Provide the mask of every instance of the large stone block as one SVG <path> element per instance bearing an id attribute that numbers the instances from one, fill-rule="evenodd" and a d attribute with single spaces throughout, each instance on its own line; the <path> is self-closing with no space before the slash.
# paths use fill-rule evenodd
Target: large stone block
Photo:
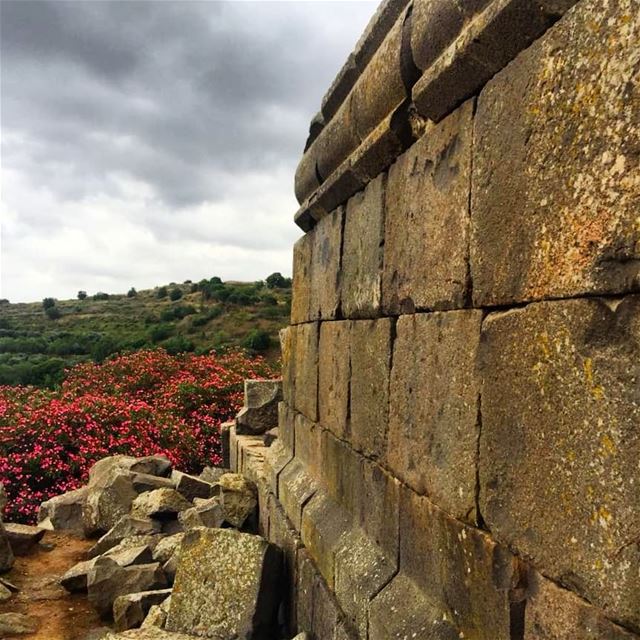
<path id="1" fill-rule="evenodd" d="M 282 378 L 283 398 L 289 407 L 294 407 L 295 401 L 295 363 L 294 359 L 295 337 L 295 328 L 291 327 L 287 327 L 279 331 L 280 346 L 282 366 Z"/>
<path id="2" fill-rule="evenodd" d="M 342 257 L 343 278 L 342 285 L 342 312 L 346 318 L 369 318 L 379 316 L 380 310 L 383 249 L 384 241 L 384 203 L 386 176 L 382 174 L 368 185 L 365 190 L 355 195 L 348 201 L 346 209 L 343 256 Z"/>
<path id="3" fill-rule="evenodd" d="M 319 479 L 325 462 L 322 458 L 322 439 L 323 431 L 319 424 L 311 422 L 302 413 L 295 416 L 295 457 L 302 462 L 307 472 L 315 479 Z"/>
<path id="4" fill-rule="evenodd" d="M 341 254 L 343 219 L 343 209 L 339 206 L 335 211 L 323 217 L 309 234 L 312 239 L 311 298 L 310 319 L 335 319 L 340 303 L 341 268 Z"/>
<path id="5" fill-rule="evenodd" d="M 299 531 L 301 527 L 302 511 L 303 507 L 315 493 L 317 489 L 317 482 L 308 475 L 303 464 L 298 458 L 294 458 L 287 464 L 281 472 L 278 479 L 278 496 L 288 517 Z"/>
<path id="6" fill-rule="evenodd" d="M 354 321 L 351 326 L 351 377 L 350 400 L 350 438 L 353 446 L 367 455 L 378 458 L 384 455 L 386 446 L 389 394 L 389 373 L 391 362 L 391 344 L 395 321 L 391 319 L 386 318 L 377 320 L 366 320 Z"/>
<path id="7" fill-rule="evenodd" d="M 514 557 L 503 547 L 495 543 L 489 536 L 450 517 L 424 497 L 419 496 L 406 487 L 402 491 L 400 515 L 400 571 L 413 581 L 462 636 L 484 640 L 510 640 L 510 614 L 511 590 L 518 585 L 519 567 Z"/>
<path id="8" fill-rule="evenodd" d="M 387 462 L 393 473 L 419 493 L 429 495 L 431 499 L 454 517 L 473 522 L 475 517 L 476 467 L 478 431 L 479 378 L 476 367 L 482 312 L 473 310 L 409 315 L 398 318 L 391 376 Z"/>
<path id="9" fill-rule="evenodd" d="M 640 227 L 637 220 L 640 197 L 640 75 L 639 58 L 640 20 L 635 0 L 585 1 L 581 3 L 489 83 L 480 96 L 475 122 L 475 147 L 472 208 L 472 269 L 476 305 L 497 305 L 553 297 L 567 297 L 587 293 L 616 293 L 637 290 L 640 285 Z"/>
<path id="10" fill-rule="evenodd" d="M 319 329 L 317 323 L 310 323 L 295 327 L 294 368 L 294 395 L 295 401 L 294 408 L 313 421 L 317 421 L 317 395 L 318 373 L 318 341 Z"/>
<path id="11" fill-rule="evenodd" d="M 621 301 L 588 299 L 535 303 L 524 308 L 488 316 L 482 328 L 482 433 L 480 441 L 480 509 L 494 536 L 528 558 L 546 575 L 575 590 L 596 606 L 603 608 L 610 617 L 640 630 L 640 549 L 637 542 L 640 529 L 639 459 L 640 455 L 640 399 L 637 381 L 640 377 L 640 297 L 629 296 Z"/>
<path id="12" fill-rule="evenodd" d="M 258 640 L 267 640 L 275 636 L 276 614 L 282 591 L 280 582 L 282 566 L 281 554 L 277 548 L 260 537 L 241 533 L 227 529 L 201 529 L 186 533 L 182 544 L 180 561 L 173 590 L 167 623 L 167 630 L 185 632 L 212 638 L 254 638 Z"/>
<path id="13" fill-rule="evenodd" d="M 465 304 L 468 286 L 469 193 L 470 183 L 473 103 L 468 101 L 439 125 L 431 125 L 420 140 L 401 156 L 390 169 L 386 192 L 386 211 L 382 302 L 384 311 L 391 314 L 410 313 L 416 310 L 460 308 Z"/>
<path id="14" fill-rule="evenodd" d="M 291 323 L 295 324 L 307 322 L 311 319 L 312 295 L 311 284 L 312 262 L 313 238 L 311 231 L 302 237 L 294 244 L 293 253 L 293 267 L 292 290 L 291 313 Z"/>
<path id="15" fill-rule="evenodd" d="M 637 640 L 639 636 L 633 634 L 614 624 L 603 615 L 602 611 L 590 605 L 569 591 L 561 588 L 538 574 L 531 574 L 529 588 L 531 596 L 526 605 L 524 640 L 564 640 L 568 638 L 575 640 Z"/>
<path id="16" fill-rule="evenodd" d="M 320 329 L 318 365 L 319 369 L 318 405 L 319 419 L 322 426 L 341 438 L 347 437 L 348 429 L 349 396 L 350 382 L 350 321 L 336 321 L 321 323 Z"/>

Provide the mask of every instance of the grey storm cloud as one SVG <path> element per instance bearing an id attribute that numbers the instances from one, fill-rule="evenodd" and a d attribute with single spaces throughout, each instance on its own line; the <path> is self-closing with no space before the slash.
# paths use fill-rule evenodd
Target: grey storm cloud
<path id="1" fill-rule="evenodd" d="M 308 125 L 324 93 L 376 7 L 372 2 L 225 2 L 154 0 L 1 0 L 0 11 L 2 166 L 6 175 L 3 202 L 3 276 L 3 288 L 12 292 L 18 285 L 6 280 L 14 271 L 9 261 L 16 240 L 29 241 L 30 233 L 72 225 L 69 215 L 96 216 L 96 197 L 107 211 L 133 197 L 146 201 L 130 214 L 151 237 L 193 241 L 199 234 L 184 218 L 205 205 L 215 207 L 219 232 L 208 238 L 211 243 L 232 246 L 253 246 L 260 242 L 242 242 L 237 229 L 257 215 L 265 227 L 276 200 L 289 208 L 275 224 L 279 230 L 263 234 L 274 244 L 264 250 L 281 249 L 296 236 L 290 222 L 295 204 L 292 195 L 293 173 L 304 146 Z M 201 222 L 212 215 L 200 211 Z"/>

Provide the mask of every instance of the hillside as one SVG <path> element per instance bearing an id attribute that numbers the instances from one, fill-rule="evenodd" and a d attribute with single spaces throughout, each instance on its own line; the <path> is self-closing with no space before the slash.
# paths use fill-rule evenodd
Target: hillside
<path id="1" fill-rule="evenodd" d="M 218 277 L 196 283 L 171 284 L 151 289 L 111 295 L 100 293 L 82 299 L 11 304 L 5 301 L 0 306 L 0 384 L 30 384 L 52 387 L 60 382 L 65 368 L 85 360 L 100 362 L 111 354 L 163 346 L 169 353 L 190 352 L 205 353 L 239 347 L 262 354 L 271 362 L 279 358 L 278 331 L 288 323 L 291 293 L 290 280 L 269 277 L 267 282 L 250 283 L 222 282 Z"/>

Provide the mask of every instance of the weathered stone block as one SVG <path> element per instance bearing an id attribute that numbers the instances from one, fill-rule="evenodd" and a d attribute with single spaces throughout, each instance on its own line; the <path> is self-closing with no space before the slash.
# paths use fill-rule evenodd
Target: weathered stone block
<path id="1" fill-rule="evenodd" d="M 631 0 L 604 3 L 591 0 L 582 2 L 486 86 L 479 99 L 475 127 L 471 254 L 475 304 L 484 306 L 587 293 L 616 293 L 637 290 L 640 285 L 640 228 L 637 222 L 639 196 L 640 74 L 637 63 L 640 28 L 636 3 Z"/>
<path id="2" fill-rule="evenodd" d="M 295 431 L 295 413 L 289 405 L 285 402 L 280 402 L 278 406 L 278 439 L 285 448 L 292 452 L 294 451 Z"/>
<path id="3" fill-rule="evenodd" d="M 640 630 L 640 612 L 637 595 L 640 590 L 640 549 L 637 544 L 640 527 L 640 470 L 637 463 L 640 453 L 638 380 L 640 376 L 640 296 L 629 296 L 621 301 L 582 299 L 531 304 L 525 308 L 488 316 L 483 326 L 482 377 L 482 435 L 480 441 L 480 506 L 484 519 L 497 539 L 512 547 L 546 575 L 575 590 L 593 604 L 604 609 L 609 617 Z"/>
<path id="4" fill-rule="evenodd" d="M 335 594 L 342 609 L 349 618 L 351 625 L 359 632 L 359 637 L 366 638 L 368 625 L 368 609 L 370 600 L 386 585 L 396 571 L 397 567 L 396 556 L 387 557 L 368 537 L 358 530 L 354 530 L 346 538 L 335 554 Z"/>
<path id="5" fill-rule="evenodd" d="M 87 557 L 92 558 L 102 554 L 119 544 L 123 540 L 131 537 L 135 537 L 155 535 L 160 533 L 161 526 L 159 522 L 146 518 L 137 518 L 127 515 L 121 517 L 116 524 L 93 545 L 87 552 Z"/>
<path id="6" fill-rule="evenodd" d="M 358 193 L 348 201 L 346 211 L 343 254 L 342 259 L 343 276 L 342 285 L 342 312 L 346 318 L 369 318 L 378 316 L 380 310 L 383 250 L 384 238 L 384 203 L 386 176 L 383 174 L 370 183 L 363 192 Z"/>
<path id="7" fill-rule="evenodd" d="M 174 489 L 166 488 L 163 488 L 143 493 L 134 500 L 131 509 L 131 516 L 134 518 L 146 519 L 144 518 L 169 519 L 177 517 L 177 514 L 192 507 L 192 504 L 184 497 Z"/>
<path id="8" fill-rule="evenodd" d="M 283 398 L 285 403 L 290 407 L 294 407 L 295 403 L 295 363 L 294 359 L 295 337 L 295 329 L 292 327 L 287 327 L 279 331 L 280 349 L 281 352 L 282 372 Z"/>
<path id="9" fill-rule="evenodd" d="M 193 501 L 194 498 L 210 498 L 213 484 L 195 476 L 174 470 L 172 473 L 172 478 L 175 483 L 175 487 L 176 491 L 189 501 Z"/>
<path id="10" fill-rule="evenodd" d="M 317 482 L 307 474 L 302 462 L 298 458 L 293 458 L 280 473 L 278 480 L 278 496 L 288 517 L 298 531 L 301 527 L 302 508 L 314 494 L 317 489 Z"/>
<path id="11" fill-rule="evenodd" d="M 46 531 L 42 528 L 33 526 L 16 523 L 4 523 L 4 533 L 9 541 L 12 550 L 15 556 L 20 556 L 27 555 L 31 550 L 44 536 Z"/>
<path id="12" fill-rule="evenodd" d="M 319 331 L 317 322 L 296 326 L 294 335 L 295 343 L 294 351 L 295 365 L 295 374 L 294 393 L 295 401 L 294 408 L 313 421 L 317 421 L 317 395 L 318 373 L 318 337 Z"/>
<path id="13" fill-rule="evenodd" d="M 552 582 L 533 572 L 530 578 L 529 589 L 531 596 L 526 605 L 524 640 L 564 640 L 568 638 L 575 640 L 637 640 L 638 636 L 627 631 L 606 619 L 601 610 L 580 599 L 574 594 L 557 586 Z"/>
<path id="14" fill-rule="evenodd" d="M 516 560 L 506 549 L 497 544 L 487 535 L 448 516 L 425 498 L 418 495 L 408 488 L 403 488 L 401 495 L 400 524 L 400 570 L 422 590 L 426 598 L 434 604 L 463 636 L 489 640 L 510 640 L 510 590 L 516 586 L 519 574 Z"/>
<path id="15" fill-rule="evenodd" d="M 41 504 L 38 514 L 38 522 L 48 521 L 54 530 L 65 530 L 77 532 L 81 532 L 83 528 L 83 523 L 82 514 L 88 491 L 88 487 L 85 486 L 73 491 L 68 492 L 50 499 Z"/>
<path id="16" fill-rule="evenodd" d="M 348 431 L 348 420 L 350 377 L 351 372 L 350 363 L 350 321 L 337 321 L 321 323 L 320 328 L 318 371 L 319 378 L 318 387 L 318 404 L 319 420 L 323 427 L 329 430 L 340 438 L 346 438 Z"/>
<path id="17" fill-rule="evenodd" d="M 113 606 L 113 613 L 115 626 L 117 630 L 122 631 L 140 626 L 144 620 L 151 607 L 159 605 L 171 595 L 171 589 L 166 589 L 162 590 L 149 591 L 130 594 L 119 596 L 115 599 Z"/>
<path id="18" fill-rule="evenodd" d="M 329 498 L 325 492 L 320 490 L 316 492 L 313 496 L 305 505 L 302 513 L 301 532 L 302 541 L 330 588 L 334 587 L 335 556 L 345 540 L 347 535 L 351 528 L 351 522 L 345 511 L 335 502 Z"/>
<path id="19" fill-rule="evenodd" d="M 391 314 L 410 313 L 416 310 L 460 308 L 464 305 L 468 288 L 469 203 L 473 104 L 469 101 L 440 124 L 431 126 L 420 139 L 396 161 L 389 171 L 386 193 L 386 212 L 382 303 L 384 311 Z"/>
<path id="20" fill-rule="evenodd" d="M 256 434 L 264 433 L 278 424 L 278 404 L 282 398 L 282 380 L 244 380 L 244 406 L 236 418 L 237 427 L 241 433 Z"/>
<path id="21" fill-rule="evenodd" d="M 292 324 L 304 323 L 310 320 L 312 297 L 311 284 L 313 237 L 310 232 L 306 234 L 295 243 L 293 250 L 293 270 L 292 287 L 291 320 Z"/>
<path id="22" fill-rule="evenodd" d="M 279 550 L 262 538 L 227 529 L 202 529 L 189 532 L 184 537 L 181 549 L 181 557 L 177 572 L 166 626 L 169 631 L 180 631 L 213 638 L 254 638 L 258 640 L 267 640 L 275 636 L 276 615 L 281 593 L 280 587 L 282 560 Z"/>
<path id="23" fill-rule="evenodd" d="M 341 254 L 343 219 L 343 209 L 339 208 L 323 217 L 309 234 L 312 238 L 311 297 L 310 315 L 308 319 L 335 319 L 340 303 L 341 270 Z"/>
<path id="24" fill-rule="evenodd" d="M 389 372 L 391 361 L 391 345 L 394 320 L 385 318 L 373 321 L 369 320 L 354 321 L 351 326 L 351 377 L 350 400 L 350 435 L 352 446 L 370 456 L 379 457 L 385 454 L 387 430 L 389 390 Z"/>
<path id="25" fill-rule="evenodd" d="M 230 525 L 237 528 L 241 528 L 247 519 L 251 516 L 257 505 L 258 494 L 256 485 L 241 475 L 232 473 L 223 475 L 214 487 L 214 492 L 212 495 L 219 498 L 222 504 L 224 519 Z"/>
<path id="26" fill-rule="evenodd" d="M 431 499 L 454 517 L 473 522 L 475 515 L 476 467 L 478 432 L 479 378 L 476 365 L 482 315 L 482 311 L 454 311 L 401 316 L 397 322 L 390 390 L 389 428 L 387 462 L 393 473 L 419 493 L 429 495 Z"/>
<path id="27" fill-rule="evenodd" d="M 313 478 L 317 479 L 321 478 L 322 468 L 325 462 L 322 458 L 322 437 L 323 431 L 319 424 L 311 422 L 302 414 L 295 415 L 295 452 L 296 458 L 302 462 L 306 470 Z"/>

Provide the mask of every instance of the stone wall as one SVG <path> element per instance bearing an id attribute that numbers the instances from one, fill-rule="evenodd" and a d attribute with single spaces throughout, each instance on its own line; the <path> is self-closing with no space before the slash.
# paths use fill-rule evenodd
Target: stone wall
<path id="1" fill-rule="evenodd" d="M 305 232 L 294 249 L 294 292 L 291 325 L 282 335 L 284 402 L 280 404 L 279 439 L 268 449 L 259 438 L 231 433 L 231 461 L 261 486 L 261 524 L 267 536 L 285 548 L 292 587 L 287 617 L 293 627 L 312 632 L 318 640 L 366 639 L 591 640 L 640 638 L 640 294 L 640 170 L 640 2 L 631 0 L 389 0 L 383 3 L 324 99 L 296 175 L 297 222 Z"/>

